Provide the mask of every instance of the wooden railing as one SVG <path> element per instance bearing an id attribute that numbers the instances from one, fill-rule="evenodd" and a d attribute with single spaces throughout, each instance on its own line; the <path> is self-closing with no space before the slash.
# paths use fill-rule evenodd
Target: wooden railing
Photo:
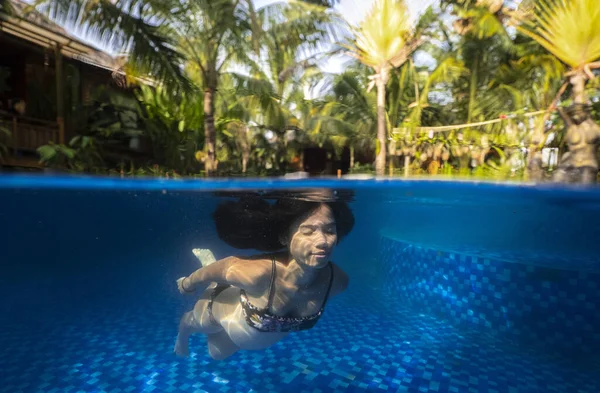
<path id="1" fill-rule="evenodd" d="M 6 112 L 0 111 L 0 122 L 2 126 L 10 132 L 10 136 L 6 142 L 6 146 L 15 154 L 23 152 L 35 153 L 37 148 L 50 142 L 59 143 L 59 128 L 57 123 L 38 119 L 19 116 Z"/>

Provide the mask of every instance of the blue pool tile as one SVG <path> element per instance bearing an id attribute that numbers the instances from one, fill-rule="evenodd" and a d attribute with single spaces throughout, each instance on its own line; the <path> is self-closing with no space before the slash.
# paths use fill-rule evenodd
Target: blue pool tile
<path id="1" fill-rule="evenodd" d="M 480 257 L 473 264 L 469 257 L 413 248 L 413 253 L 402 254 L 389 245 L 382 248 L 382 261 L 386 267 L 399 269 L 392 283 L 366 282 L 355 278 L 348 292 L 331 300 L 321 321 L 313 330 L 292 335 L 268 350 L 239 352 L 226 361 L 218 362 L 208 358 L 205 337 L 195 335 L 191 341 L 192 358 L 180 359 L 171 354 L 179 316 L 188 308 L 179 297 L 170 297 L 149 285 L 126 302 L 118 290 L 88 303 L 85 308 L 75 307 L 69 297 L 40 299 L 33 288 L 12 292 L 0 288 L 0 296 L 26 310 L 28 304 L 44 307 L 31 307 L 31 314 L 17 317 L 5 315 L 1 321 L 0 345 L 5 355 L 0 358 L 3 382 L 0 386 L 1 393 L 97 392 L 118 393 L 149 392 L 322 393 L 345 392 L 508 393 L 515 390 L 521 393 L 598 393 L 600 386 L 594 367 L 580 369 L 566 359 L 522 346 L 512 340 L 514 327 L 507 333 L 499 329 L 512 321 L 528 339 L 532 334 L 517 316 L 529 317 L 521 306 L 523 298 L 511 298 L 505 277 L 518 278 L 513 267 Z M 553 281 L 541 280 L 546 285 L 528 283 L 540 299 L 563 311 L 554 321 L 546 320 L 542 326 L 554 330 L 572 320 L 590 337 L 598 337 L 598 324 L 586 314 L 586 302 L 597 304 L 593 289 L 584 281 L 597 277 L 590 272 L 585 278 L 573 273 L 578 283 L 576 288 Z M 564 299 L 573 299 L 572 293 L 586 294 L 584 304 L 563 310 Z M 543 308 L 529 302 L 530 312 L 544 317 Z M 523 282 L 517 280 L 515 289 L 528 295 Z M 549 276 L 535 268 L 527 274 Z M 562 337 L 578 344 L 567 331 Z M 491 274 L 491 267 L 497 267 L 498 277 Z M 464 273 L 455 267 L 460 261 Z M 587 339 L 577 345 L 590 345 Z M 565 292 L 562 298 L 556 288 Z M 463 315 L 470 317 L 459 323 Z M 70 288 L 76 291 L 91 288 Z M 448 311 L 457 313 L 453 319 Z"/>
<path id="2" fill-rule="evenodd" d="M 594 290 L 600 281 L 600 273 L 581 272 L 515 263 L 487 258 L 483 260 L 478 257 L 413 246 L 406 243 L 383 237 L 380 252 L 385 271 L 401 271 L 403 274 L 386 274 L 386 293 L 395 294 L 400 301 L 432 314 L 448 318 L 455 324 L 485 329 L 489 334 L 503 335 L 508 339 L 526 345 L 537 345 L 541 348 L 552 348 L 558 352 L 591 354 L 600 352 L 600 334 L 594 333 L 600 329 L 600 313 L 592 312 L 600 302 L 600 291 Z"/>

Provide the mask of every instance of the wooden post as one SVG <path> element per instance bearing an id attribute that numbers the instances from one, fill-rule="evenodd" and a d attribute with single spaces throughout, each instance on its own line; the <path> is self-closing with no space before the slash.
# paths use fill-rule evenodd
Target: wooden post
<path id="1" fill-rule="evenodd" d="M 341 177 L 342 172 L 341 169 L 338 169 L 337 172 L 337 178 L 340 179 Z"/>
<path id="2" fill-rule="evenodd" d="M 12 129 L 11 142 L 13 150 L 13 156 L 17 158 L 18 146 L 18 126 L 17 117 L 13 115 L 12 127 L 13 125 Z"/>
<path id="3" fill-rule="evenodd" d="M 56 44 L 55 51 L 55 64 L 57 104 L 56 106 L 57 110 L 57 120 L 59 136 L 59 144 L 65 144 L 65 131 L 64 108 L 65 104 L 64 85 L 64 80 L 63 76 L 64 72 L 63 67 L 63 61 L 60 44 Z"/>

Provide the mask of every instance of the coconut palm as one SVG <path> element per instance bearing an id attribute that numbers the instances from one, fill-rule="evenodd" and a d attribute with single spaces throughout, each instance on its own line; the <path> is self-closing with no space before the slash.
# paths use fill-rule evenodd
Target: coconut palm
<path id="1" fill-rule="evenodd" d="M 218 89 L 220 75 L 232 61 L 240 60 L 245 52 L 252 49 L 252 22 L 256 16 L 252 1 L 228 0 L 204 0 L 192 2 L 193 6 L 189 8 L 186 18 L 177 30 L 177 38 L 180 46 L 186 55 L 188 68 L 194 76 L 204 93 L 203 109 L 204 113 L 205 148 L 205 169 L 208 175 L 213 174 L 217 168 L 216 152 L 215 95 Z"/>
<path id="2" fill-rule="evenodd" d="M 252 0 L 201 0 L 187 1 L 159 0 L 139 0 L 129 1 L 97 0 L 92 1 L 78 0 L 38 0 L 34 5 L 57 22 L 74 28 L 87 37 L 113 51 L 127 54 L 127 70 L 148 75 L 161 84 L 171 93 L 176 94 L 182 90 L 199 88 L 205 93 L 203 102 L 205 141 L 205 164 L 207 173 L 211 175 L 216 169 L 215 96 L 219 82 L 219 76 L 233 60 L 243 64 L 245 55 L 252 49 L 259 50 L 257 44 L 260 33 L 256 27 L 256 14 Z M 188 77 L 189 72 L 195 77 L 196 87 L 191 83 Z"/>
<path id="3" fill-rule="evenodd" d="M 250 127 L 253 133 L 273 132 L 274 136 L 271 146 L 275 149 L 275 166 L 280 169 L 281 161 L 289 150 L 306 138 L 305 134 L 310 123 L 306 117 L 302 116 L 300 109 L 305 103 L 305 90 L 321 80 L 320 63 L 328 58 L 332 52 L 326 45 L 332 41 L 332 34 L 343 34 L 346 29 L 344 22 L 336 13 L 323 7 L 296 1 L 276 3 L 257 10 L 254 22 L 254 30 L 260 37 L 257 51 L 249 51 L 244 59 L 245 70 L 233 73 L 227 73 L 227 77 L 236 90 L 225 99 L 229 102 L 227 112 L 234 110 L 241 115 L 240 120 Z"/>
<path id="4" fill-rule="evenodd" d="M 366 91 L 369 83 L 368 72 L 364 66 L 356 64 L 349 67 L 342 73 L 338 75 L 331 75 L 329 84 L 325 88 L 327 93 L 318 104 L 312 106 L 314 113 L 311 117 L 313 121 L 312 131 L 315 136 L 319 135 L 321 141 L 329 139 L 335 144 L 343 143 L 350 148 L 350 166 L 353 167 L 355 162 L 355 152 L 372 152 L 374 147 L 373 137 L 376 133 L 377 126 L 376 95 L 371 91 Z"/>
<path id="5" fill-rule="evenodd" d="M 174 20 L 185 13 L 185 3 L 168 0 L 138 0 L 130 1 L 96 0 L 92 1 L 80 0 L 36 0 L 32 5 L 38 10 L 60 25 L 66 26 L 114 53 L 127 53 L 128 66 L 162 84 L 172 91 L 183 91 L 191 89 L 191 83 L 180 66 L 184 58 L 170 34 Z"/>
<path id="6" fill-rule="evenodd" d="M 211 174 L 215 169 L 214 95 L 217 88 L 219 71 L 241 47 L 239 43 L 246 42 L 251 26 L 253 7 L 251 1 L 229 0 L 211 0 L 183 1 L 161 0 L 127 1 L 95 0 L 91 2 L 83 0 L 37 0 L 36 7 L 58 22 L 78 29 L 89 38 L 116 52 L 127 53 L 127 71 L 148 75 L 164 86 L 172 95 L 199 87 L 204 91 L 204 121 L 206 158 L 205 165 L 207 174 Z M 191 64 L 198 69 L 200 86 L 195 86 L 189 81 L 186 64 Z"/>
<path id="7" fill-rule="evenodd" d="M 256 123 L 279 133 L 284 132 L 289 121 L 296 116 L 291 109 L 304 99 L 304 89 L 319 80 L 319 64 L 328 58 L 331 54 L 324 46 L 330 39 L 329 33 L 342 29 L 336 14 L 329 12 L 323 7 L 297 2 L 291 2 L 263 7 L 256 13 L 255 26 L 260 36 L 259 51 L 251 53 L 244 59 L 244 64 L 248 69 L 247 73 L 232 73 L 237 85 L 239 97 L 249 106 L 260 108 L 260 118 L 253 119 Z"/>

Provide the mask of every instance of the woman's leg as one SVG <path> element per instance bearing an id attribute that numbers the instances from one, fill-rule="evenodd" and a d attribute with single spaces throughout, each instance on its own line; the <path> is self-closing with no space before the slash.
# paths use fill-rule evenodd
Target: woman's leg
<path id="1" fill-rule="evenodd" d="M 201 333 L 208 335 L 214 334 L 224 330 L 219 324 L 215 324 L 210 318 L 209 307 L 212 301 L 211 297 L 215 288 L 212 284 L 203 294 L 201 298 L 195 305 L 193 310 L 184 314 L 180 321 L 178 334 L 174 349 L 174 351 L 177 355 L 186 357 L 189 356 L 189 339 L 192 334 Z"/>
<path id="2" fill-rule="evenodd" d="M 192 311 L 191 311 L 184 314 L 180 321 L 178 334 L 174 348 L 174 352 L 179 356 L 185 357 L 189 356 L 189 339 L 192 334 L 200 332 L 199 324 L 196 321 Z"/>

